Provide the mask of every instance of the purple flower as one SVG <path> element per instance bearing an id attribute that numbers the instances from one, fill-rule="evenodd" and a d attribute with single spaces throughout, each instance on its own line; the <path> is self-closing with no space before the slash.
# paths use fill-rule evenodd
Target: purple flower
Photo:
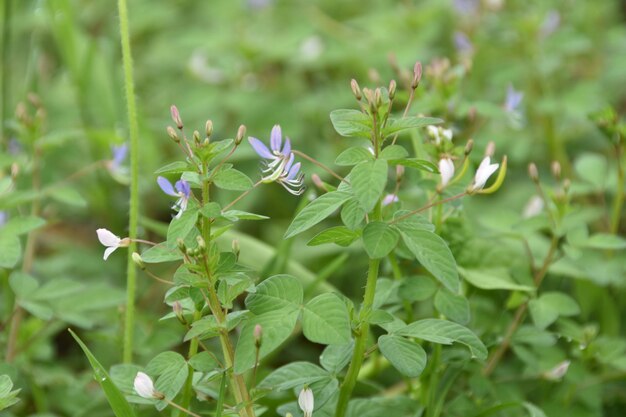
<path id="1" fill-rule="evenodd" d="M 113 145 L 111 148 L 113 157 L 110 164 L 110 170 L 118 170 L 123 162 L 126 158 L 128 151 L 128 144 L 124 143 L 120 145 Z"/>
<path id="2" fill-rule="evenodd" d="M 454 41 L 455 47 L 460 54 L 464 54 L 469 55 L 473 53 L 474 49 L 473 44 L 465 33 L 458 31 L 454 32 Z"/>
<path id="3" fill-rule="evenodd" d="M 479 0 L 454 0 L 453 4 L 455 9 L 459 14 L 464 15 L 475 14 L 478 10 L 479 4 Z"/>
<path id="4" fill-rule="evenodd" d="M 523 98 L 524 93 L 520 91 L 516 91 L 511 83 L 507 88 L 507 92 L 504 105 L 504 110 L 508 112 L 512 112 L 516 110 L 520 104 Z"/>
<path id="5" fill-rule="evenodd" d="M 550 10 L 541 25 L 540 30 L 540 36 L 543 40 L 549 36 L 557 30 L 560 24 L 561 17 L 558 11 L 554 10 Z"/>
<path id="6" fill-rule="evenodd" d="M 191 190 L 188 182 L 182 179 L 178 181 L 173 186 L 170 181 L 160 175 L 157 179 L 157 182 L 163 192 L 178 199 L 173 208 L 178 209 L 178 213 L 174 218 L 179 218 L 187 207 L 189 199 L 191 195 Z"/>
<path id="7" fill-rule="evenodd" d="M 8 217 L 7 213 L 3 211 L 0 211 L 0 227 L 4 226 L 6 224 Z"/>
<path id="8" fill-rule="evenodd" d="M 398 202 L 399 200 L 398 196 L 395 194 L 388 194 L 383 198 L 382 203 L 383 206 L 387 206 L 394 203 Z"/>
<path id="9" fill-rule="evenodd" d="M 257 154 L 265 159 L 262 171 L 263 175 L 262 180 L 264 183 L 277 182 L 283 186 L 289 193 L 296 195 L 301 195 L 304 191 L 304 186 L 303 182 L 304 176 L 300 171 L 301 165 L 299 162 L 294 164 L 295 157 L 291 150 L 291 144 L 289 138 L 285 138 L 285 142 L 283 146 L 281 127 L 275 124 L 271 132 L 269 150 L 263 142 L 256 138 L 252 137 L 248 138 L 249 142 Z"/>

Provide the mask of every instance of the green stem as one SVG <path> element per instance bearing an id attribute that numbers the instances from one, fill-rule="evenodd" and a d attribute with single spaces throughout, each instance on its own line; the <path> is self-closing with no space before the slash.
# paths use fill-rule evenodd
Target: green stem
<path id="1" fill-rule="evenodd" d="M 622 157 L 621 145 L 616 147 L 617 175 L 618 175 L 617 182 L 617 186 L 613 204 L 613 207 L 611 219 L 611 233 L 615 234 L 619 231 L 620 221 L 622 209 L 624 198 L 624 187 L 625 177 L 621 159 Z"/>
<path id="2" fill-rule="evenodd" d="M 369 320 L 372 309 L 375 293 L 380 263 L 380 259 L 370 259 L 363 304 L 359 315 L 360 323 L 357 332 L 353 356 L 346 376 L 341 387 L 335 415 L 337 417 L 344 417 L 346 413 L 349 401 L 357 380 L 363 361 L 366 343 L 369 332 Z"/>
<path id="3" fill-rule="evenodd" d="M 120 24 L 120 33 L 125 86 L 130 139 L 130 195 L 129 228 L 128 237 L 132 240 L 128 248 L 127 269 L 127 275 L 126 308 L 124 328 L 123 359 L 126 364 L 132 362 L 135 313 L 136 273 L 136 268 L 131 255 L 136 249 L 136 244 L 133 240 L 137 238 L 139 206 L 138 169 L 138 156 L 139 150 L 137 113 L 135 97 L 129 27 L 127 0 L 118 0 L 118 5 Z"/>
<path id="4" fill-rule="evenodd" d="M 3 147 L 8 145 L 8 136 L 5 131 L 5 124 L 9 113 L 8 111 L 9 95 L 8 89 L 10 84 L 10 72 L 8 66 L 10 60 L 9 51 L 11 30 L 11 0 L 4 0 L 3 19 L 2 46 L 2 73 L 0 90 L 2 95 L 1 101 L 0 122 L 0 143 Z"/>
<path id="5" fill-rule="evenodd" d="M 190 404 L 192 395 L 193 387 L 193 368 L 188 364 L 189 373 L 183 389 L 183 393 L 180 406 L 181 405 L 184 409 L 188 409 Z M 197 337 L 193 337 L 190 342 L 188 354 L 188 361 L 197 354 L 199 342 Z M 201 319 L 202 315 L 201 311 L 195 311 L 193 318 L 194 322 Z M 179 417 L 184 417 L 188 412 L 181 409 L 179 413 Z"/>
<path id="6" fill-rule="evenodd" d="M 403 275 L 402 271 L 398 262 L 397 257 L 393 251 L 388 255 L 388 258 L 392 268 L 394 279 L 398 281 L 402 279 Z M 405 310 L 406 318 L 406 323 L 411 323 L 413 320 L 413 309 L 410 302 L 407 300 L 403 300 L 403 306 Z"/>
<path id="7" fill-rule="evenodd" d="M 437 386 L 439 382 L 439 367 L 441 356 L 441 344 L 435 344 L 433 354 L 430 360 L 431 365 L 429 385 L 428 388 L 428 403 L 426 413 L 426 417 L 434 417 L 436 413 L 436 406 L 438 398 L 437 395 Z"/>

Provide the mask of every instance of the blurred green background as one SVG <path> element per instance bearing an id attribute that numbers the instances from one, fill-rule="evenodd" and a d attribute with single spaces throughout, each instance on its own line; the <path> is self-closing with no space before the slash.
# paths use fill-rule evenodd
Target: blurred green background
<path id="1" fill-rule="evenodd" d="M 234 137 L 239 124 L 246 124 L 248 134 L 266 140 L 273 125 L 279 123 L 294 146 L 332 166 L 335 155 L 352 143 L 334 132 L 327 116 L 331 110 L 356 106 L 348 84 L 353 77 L 363 86 L 387 85 L 391 78 L 406 84 L 416 60 L 424 63 L 424 76 L 411 112 L 441 117 L 455 130 L 455 138 L 476 140 L 476 159 L 491 139 L 497 144 L 497 155 L 508 154 L 510 166 L 506 183 L 496 196 L 468 201 L 467 210 L 478 226 L 498 228 L 508 212 L 520 213 L 533 192 L 525 170 L 533 160 L 547 176 L 550 162 L 558 159 L 566 176 L 584 180 L 588 175 L 608 188 L 615 180 L 603 172 L 610 164 L 589 155 L 610 155 L 611 150 L 587 115 L 612 103 L 622 114 L 626 109 L 626 5 L 618 0 L 467 0 L 445 1 L 319 0 L 129 1 L 136 89 L 140 120 L 141 235 L 153 237 L 170 217 L 169 202 L 156 186 L 154 170 L 180 156 L 165 132 L 171 103 L 177 105 L 187 128 L 202 130 L 207 119 L 213 120 L 216 138 Z M 3 128 L 2 167 L 7 170 L 12 161 L 28 162 L 28 146 L 21 139 L 14 109 L 33 92 L 40 98 L 45 113 L 42 177 L 47 184 L 60 180 L 93 162 L 110 159 L 110 145 L 123 143 L 128 138 L 116 7 L 113 1 L 67 0 L 3 0 L 2 111 Z M 83 356 L 64 329 L 69 326 L 79 326 L 104 364 L 120 361 L 120 322 L 124 283 L 124 257 L 117 252 L 104 264 L 94 230 L 103 226 L 123 236 L 127 222 L 127 187 L 100 169 L 75 180 L 79 195 L 68 194 L 44 204 L 43 213 L 50 223 L 40 236 L 34 273 L 44 283 L 56 276 L 88 284 L 83 295 L 59 304 L 48 321 L 29 316 L 22 327 L 23 351 L 14 364 L 0 364 L 0 373 L 9 373 L 22 391 L 23 402 L 0 415 L 110 415 L 101 396 L 94 402 L 85 389 L 91 378 Z M 238 208 L 271 216 L 274 221 L 246 223 L 240 227 L 243 261 L 266 271 L 281 269 L 280 259 L 269 263 L 300 200 L 273 183 L 243 200 Z M 180 334 L 175 323 L 154 321 L 157 314 L 166 312 L 162 288 L 142 276 L 139 305 L 141 315 L 137 362 L 179 344 Z M 287 253 L 309 280 L 340 253 L 336 247 L 305 247 L 306 240 L 297 240 Z M 329 282 L 358 298 L 367 259 L 350 255 L 350 261 L 340 258 Z M 301 349 L 289 349 L 278 362 L 314 357 L 320 352 L 303 343 Z M 525 94 L 519 108 L 514 113 L 503 108 L 508 85 Z M 259 162 L 247 144 L 237 157 L 253 179 Z M 620 335 L 626 306 L 622 301 L 614 309 L 613 335 Z M 623 295 L 624 275 L 608 277 Z M 326 180 L 324 172 L 305 162 L 308 179 L 315 171 Z M 217 193 L 219 202 L 229 202 L 236 194 Z M 595 404 L 588 415 L 602 415 L 602 404 Z M 594 271 L 582 278 L 594 282 Z M 598 195 L 585 197 L 594 204 Z M 72 304 L 72 315 L 63 313 Z"/>

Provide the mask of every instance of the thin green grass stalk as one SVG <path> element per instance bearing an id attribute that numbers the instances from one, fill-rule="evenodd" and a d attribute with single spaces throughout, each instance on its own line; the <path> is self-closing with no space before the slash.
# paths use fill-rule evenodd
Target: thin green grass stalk
<path id="1" fill-rule="evenodd" d="M 10 72 L 8 68 L 8 63 L 10 62 L 9 53 L 11 29 L 11 0 L 4 0 L 2 15 L 3 24 L 2 37 L 2 70 L 1 85 L 0 87 L 2 95 L 0 105 L 1 105 L 0 118 L 0 144 L 4 147 L 8 143 L 5 140 L 7 137 L 5 130 L 5 125 L 8 115 L 9 92 L 8 91 L 10 83 Z"/>
<path id="2" fill-rule="evenodd" d="M 118 5 L 120 24 L 120 33 L 124 74 L 124 80 L 127 103 L 127 113 L 129 126 L 130 140 L 130 196 L 129 229 L 128 233 L 131 243 L 128 249 L 127 270 L 127 287 L 126 310 L 124 326 L 123 361 L 127 363 L 132 362 L 135 314 L 136 268 L 131 256 L 136 248 L 134 240 L 137 236 L 139 205 L 138 174 L 138 129 L 136 103 L 135 98 L 129 28 L 127 0 L 118 0 Z"/>

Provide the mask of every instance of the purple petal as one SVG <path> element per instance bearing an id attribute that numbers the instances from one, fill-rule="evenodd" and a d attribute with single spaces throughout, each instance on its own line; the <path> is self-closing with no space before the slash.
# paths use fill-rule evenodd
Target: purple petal
<path id="1" fill-rule="evenodd" d="M 286 179 L 289 180 L 294 180 L 297 175 L 300 169 L 301 164 L 302 163 L 298 162 L 290 169 Z"/>
<path id="2" fill-rule="evenodd" d="M 288 172 L 290 169 L 294 161 L 295 156 L 293 155 L 295 154 L 291 153 L 289 158 L 284 168 L 284 172 Z"/>
<path id="3" fill-rule="evenodd" d="M 460 53 L 468 53 L 468 54 L 473 52 L 473 46 L 470 40 L 467 35 L 457 30 L 454 34 L 454 41 L 456 49 Z"/>
<path id="4" fill-rule="evenodd" d="M 251 145 L 257 154 L 263 158 L 269 159 L 273 159 L 274 157 L 266 146 L 258 139 L 253 137 L 249 137 L 248 140 Z"/>
<path id="5" fill-rule="evenodd" d="M 283 149 L 281 153 L 284 155 L 289 155 L 291 152 L 291 146 L 290 139 L 286 137 L 285 142 Z"/>
<path id="6" fill-rule="evenodd" d="M 157 177 L 157 182 L 160 187 L 164 193 L 165 193 L 172 196 L 178 196 L 178 195 L 170 181 L 165 178 L 161 176 Z"/>
<path id="7" fill-rule="evenodd" d="M 2 227 L 7 221 L 8 216 L 6 212 L 2 211 L 0 211 L 0 227 Z"/>
<path id="8" fill-rule="evenodd" d="M 128 147 L 129 146 L 125 143 L 121 144 L 123 145 L 116 146 L 112 146 L 112 154 L 113 156 L 112 161 L 113 165 L 119 167 L 125 159 L 127 155 Z"/>
<path id="9" fill-rule="evenodd" d="M 190 195 L 191 190 L 190 189 L 189 183 L 187 181 L 181 179 L 181 180 L 177 181 L 175 185 L 176 190 L 180 193 L 182 193 L 185 197 L 185 199 L 188 199 Z"/>
<path id="10" fill-rule="evenodd" d="M 271 132 L 270 143 L 271 150 L 274 151 L 280 152 L 280 150 L 282 139 L 282 134 L 281 127 L 278 125 L 274 125 Z"/>
<path id="11" fill-rule="evenodd" d="M 505 101 L 504 107 L 506 111 L 513 111 L 517 109 L 521 102 L 524 94 L 520 91 L 516 91 L 512 85 L 507 86 L 507 93 Z"/>

